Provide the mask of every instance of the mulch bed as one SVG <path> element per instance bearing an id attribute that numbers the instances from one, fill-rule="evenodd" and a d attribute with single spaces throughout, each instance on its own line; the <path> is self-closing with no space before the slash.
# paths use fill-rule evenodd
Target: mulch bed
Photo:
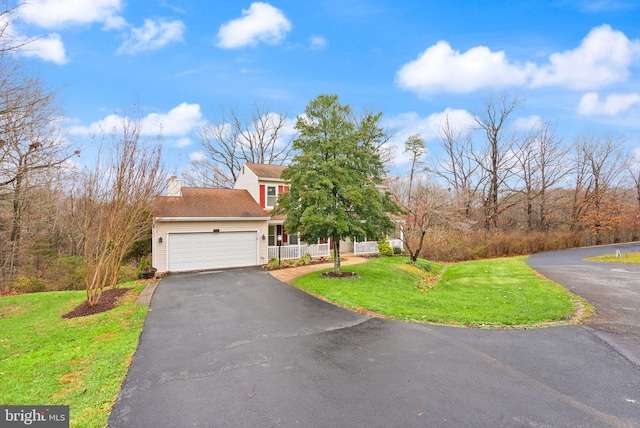
<path id="1" fill-rule="evenodd" d="M 331 271 L 330 272 L 326 272 L 321 274 L 320 276 L 322 277 L 335 278 L 352 278 L 360 276 L 355 272 L 346 271 L 342 271 L 338 273 Z"/>
<path id="2" fill-rule="evenodd" d="M 62 318 L 73 318 L 96 314 L 110 310 L 117 306 L 119 299 L 125 295 L 132 288 L 116 288 L 114 289 L 109 289 L 102 292 L 99 302 L 96 306 L 90 307 L 87 304 L 86 300 L 81 304 L 66 314 L 62 315 Z"/>

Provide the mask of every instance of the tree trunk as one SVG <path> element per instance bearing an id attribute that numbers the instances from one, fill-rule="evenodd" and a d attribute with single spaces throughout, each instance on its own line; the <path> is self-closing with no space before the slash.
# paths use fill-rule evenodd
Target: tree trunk
<path id="1" fill-rule="evenodd" d="M 411 260 L 414 262 L 416 262 L 419 255 L 421 251 L 423 244 L 424 238 L 426 234 L 426 231 L 423 230 L 421 233 L 421 236 L 418 247 L 415 252 L 411 254 Z"/>
<path id="2" fill-rule="evenodd" d="M 341 273 L 340 264 L 340 259 L 339 240 L 334 236 L 331 238 L 333 242 L 334 264 L 334 268 L 333 272 L 337 274 Z"/>

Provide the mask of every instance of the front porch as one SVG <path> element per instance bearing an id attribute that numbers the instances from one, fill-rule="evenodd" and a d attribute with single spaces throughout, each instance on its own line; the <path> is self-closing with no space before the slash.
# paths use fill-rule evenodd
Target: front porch
<path id="1" fill-rule="evenodd" d="M 312 258 L 331 257 L 332 249 L 329 243 L 325 243 L 309 245 L 298 240 L 298 244 L 281 245 L 268 246 L 268 259 L 270 260 L 275 258 L 280 260 L 297 259 L 309 254 Z M 353 242 L 353 251 L 341 251 L 341 254 L 366 255 L 378 254 L 378 241 L 368 241 L 364 242 Z M 404 247 L 401 239 L 388 239 L 387 241 L 392 248 L 400 248 L 402 251 Z"/>

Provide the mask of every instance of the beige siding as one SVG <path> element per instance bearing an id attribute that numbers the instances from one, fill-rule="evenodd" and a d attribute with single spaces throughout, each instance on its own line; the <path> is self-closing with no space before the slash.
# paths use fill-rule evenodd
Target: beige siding
<path id="1" fill-rule="evenodd" d="M 259 189 L 258 178 L 248 167 L 244 166 L 240 169 L 240 173 L 234 185 L 234 189 L 246 189 L 258 204 L 260 202 L 259 195 Z"/>
<path id="2" fill-rule="evenodd" d="M 268 249 L 267 240 L 262 240 L 261 237 L 268 234 L 267 221 L 263 220 L 252 220 L 248 221 L 181 221 L 163 222 L 155 221 L 153 229 L 153 246 L 152 263 L 159 273 L 167 272 L 167 244 L 169 243 L 168 234 L 173 233 L 202 232 L 212 232 L 214 228 L 223 231 L 257 231 L 258 253 L 258 264 L 265 264 L 268 260 Z M 159 243 L 159 238 L 162 238 L 163 242 Z"/>

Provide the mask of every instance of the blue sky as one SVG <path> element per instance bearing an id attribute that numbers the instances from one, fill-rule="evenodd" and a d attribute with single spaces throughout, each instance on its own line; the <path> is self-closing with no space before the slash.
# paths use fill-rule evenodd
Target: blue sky
<path id="1" fill-rule="evenodd" d="M 568 144 L 580 132 L 625 134 L 628 150 L 640 150 L 640 2 L 621 0 L 494 1 L 290 0 L 267 1 L 77 0 L 28 0 L 9 25 L 17 37 L 38 38 L 23 55 L 49 86 L 58 89 L 67 119 L 69 140 L 84 143 L 85 163 L 91 154 L 87 136 L 134 104 L 140 107 L 145 121 L 145 132 L 152 134 L 161 122 L 164 135 L 164 153 L 167 164 L 178 174 L 200 151 L 196 132 L 203 120 L 216 120 L 222 103 L 241 112 L 256 104 L 286 113 L 292 122 L 310 100 L 320 93 L 336 93 L 356 110 L 383 111 L 383 123 L 396 131 L 393 142 L 401 147 L 407 136 L 421 132 L 432 152 L 436 152 L 433 126 L 446 111 L 463 127 L 491 95 L 518 94 L 525 101 L 514 114 L 511 128 L 523 128 L 540 121 L 551 123 Z M 403 161 L 400 148 L 396 161 L 396 171 L 402 171 Z"/>

